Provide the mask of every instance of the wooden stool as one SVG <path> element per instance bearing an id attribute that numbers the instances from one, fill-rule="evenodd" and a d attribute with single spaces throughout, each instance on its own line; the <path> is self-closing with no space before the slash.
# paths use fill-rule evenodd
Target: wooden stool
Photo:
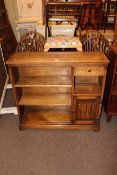
<path id="1" fill-rule="evenodd" d="M 45 43 L 44 47 L 44 51 L 47 52 L 50 50 L 48 49 L 55 48 L 63 48 L 61 49 L 68 48 L 76 48 L 77 51 L 82 51 L 82 44 L 79 38 L 79 37 L 62 36 L 57 36 L 53 37 L 48 37 L 48 38 Z"/>

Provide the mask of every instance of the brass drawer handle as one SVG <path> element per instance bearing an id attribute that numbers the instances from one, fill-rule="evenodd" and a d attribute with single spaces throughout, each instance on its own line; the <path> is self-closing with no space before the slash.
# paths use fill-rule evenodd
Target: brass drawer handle
<path id="1" fill-rule="evenodd" d="M 88 72 L 91 72 L 91 70 L 88 70 Z"/>

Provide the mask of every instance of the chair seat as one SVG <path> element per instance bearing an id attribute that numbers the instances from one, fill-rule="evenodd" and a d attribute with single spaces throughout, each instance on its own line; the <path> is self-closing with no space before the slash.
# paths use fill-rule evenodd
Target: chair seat
<path id="1" fill-rule="evenodd" d="M 51 48 L 76 48 L 78 51 L 82 51 L 82 44 L 79 38 L 79 37 L 62 36 L 54 36 L 52 37 L 48 37 L 44 46 L 44 51 L 47 51 Z"/>

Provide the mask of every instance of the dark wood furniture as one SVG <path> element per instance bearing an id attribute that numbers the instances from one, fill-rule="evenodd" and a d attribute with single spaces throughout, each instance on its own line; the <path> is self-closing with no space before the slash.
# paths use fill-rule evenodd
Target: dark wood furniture
<path id="1" fill-rule="evenodd" d="M 116 14 L 115 25 L 114 34 L 117 35 L 117 12 L 116 10 Z"/>
<path id="2" fill-rule="evenodd" d="M 15 53 L 7 62 L 14 92 L 15 99 L 18 112 L 19 120 L 19 125 L 20 129 L 29 128 L 35 128 L 58 129 L 92 129 L 95 131 L 99 131 L 100 127 L 100 119 L 102 103 L 106 75 L 107 65 L 109 61 L 106 57 L 103 52 L 96 52 L 95 54 L 91 52 L 38 52 L 40 53 L 33 52 L 25 53 Z"/>
<path id="3" fill-rule="evenodd" d="M 114 32 L 113 43 L 113 44 L 117 44 L 117 11 L 116 13 L 115 26 Z"/>
<path id="4" fill-rule="evenodd" d="M 102 30 L 103 28 L 105 33 L 105 31 L 109 26 L 109 28 L 114 30 L 115 26 L 116 13 L 117 9 L 117 0 L 113 1 L 114 0 L 105 0 L 102 7 Z"/>
<path id="5" fill-rule="evenodd" d="M 5 113 L 2 110 L 4 98 L 6 92 L 8 81 L 8 76 L 6 68 L 7 68 L 5 64 L 5 62 L 9 57 L 10 56 L 16 51 L 17 42 L 15 37 L 11 26 L 8 18 L 7 12 L 5 6 L 4 0 L 0 0 L 0 106 L 1 110 L 0 112 L 3 113 Z M 8 108 L 6 109 L 7 113 L 9 113 Z"/>
<path id="6" fill-rule="evenodd" d="M 76 22 L 76 27 L 75 34 L 76 36 L 76 31 L 79 27 L 80 22 L 82 14 L 82 4 L 81 4 L 74 2 L 61 2 L 57 3 L 51 2 L 49 4 L 49 2 L 45 4 L 46 23 L 46 33 L 45 35 L 47 39 L 47 32 L 49 37 L 50 35 L 51 37 L 51 33 L 49 23 L 56 22 L 56 24 L 60 24 L 62 22 L 67 22 L 71 23 L 71 26 L 73 22 Z"/>
<path id="7" fill-rule="evenodd" d="M 75 7 L 76 6 L 82 5 L 82 14 L 80 13 L 82 15 L 81 18 L 80 23 L 80 27 L 83 29 L 98 29 L 100 26 L 100 10 L 101 0 L 66 0 L 68 1 L 64 0 L 43 0 L 43 7 L 44 11 L 43 9 L 44 16 L 48 16 L 46 15 L 45 15 L 47 10 L 48 9 L 44 8 L 48 3 L 48 5 L 50 4 L 51 6 L 55 6 L 55 8 L 51 8 L 50 11 L 52 11 L 52 14 L 56 15 L 58 11 L 59 9 L 60 11 L 60 6 L 62 6 L 61 11 L 62 9 L 64 13 L 67 17 L 68 15 L 68 14 L 65 7 L 66 5 L 66 4 L 70 7 L 71 4 L 71 9 L 73 9 L 72 6 L 73 3 Z M 75 15 L 76 16 L 77 16 L 76 12 Z M 77 10 L 77 7 L 76 8 Z"/>
<path id="8" fill-rule="evenodd" d="M 17 42 L 12 29 L 8 18 L 7 12 L 5 7 L 4 0 L 0 0 L 0 38 L 2 38 L 3 39 L 1 44 L 2 46 L 2 50 L 4 55 L 4 59 L 7 60 L 10 55 L 15 52 L 17 44 Z"/>
<path id="9" fill-rule="evenodd" d="M 7 79 L 7 75 L 6 68 L 3 56 L 1 45 L 2 40 L 0 38 L 0 109 L 2 107 L 3 97 L 3 93 Z"/>
<path id="10" fill-rule="evenodd" d="M 109 63 L 108 70 L 106 84 L 105 88 L 104 101 L 104 108 L 107 115 L 107 122 L 109 122 L 111 120 L 112 116 L 116 116 L 117 114 L 117 45 L 112 45 L 114 46 L 110 46 L 109 53 L 110 65 Z"/>

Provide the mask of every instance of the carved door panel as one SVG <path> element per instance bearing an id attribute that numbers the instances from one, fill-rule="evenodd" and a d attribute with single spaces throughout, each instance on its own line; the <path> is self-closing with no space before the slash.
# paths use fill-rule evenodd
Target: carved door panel
<path id="1" fill-rule="evenodd" d="M 92 123 L 92 124 L 96 122 L 100 119 L 100 115 L 101 105 L 100 100 L 101 102 L 100 98 L 97 98 L 93 99 L 76 99 L 76 112 L 75 119 L 75 123 L 84 124 L 88 123 Z"/>

